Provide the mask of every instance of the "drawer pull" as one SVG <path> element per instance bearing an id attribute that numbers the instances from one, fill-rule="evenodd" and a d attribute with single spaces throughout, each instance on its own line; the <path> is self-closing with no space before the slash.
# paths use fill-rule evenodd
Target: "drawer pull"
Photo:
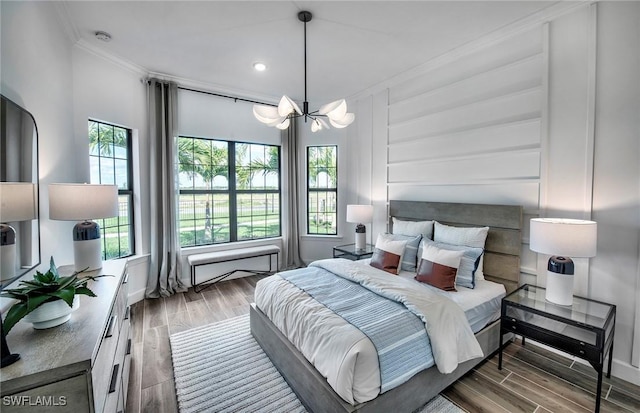
<path id="1" fill-rule="evenodd" d="M 515 323 L 517 320 L 513 318 L 510 320 Z"/>
<path id="2" fill-rule="evenodd" d="M 515 330 L 516 330 L 516 326 L 512 326 L 512 329 Z"/>
<path id="3" fill-rule="evenodd" d="M 585 346 L 585 343 L 584 342 L 580 342 L 581 347 L 582 346 Z"/>
<path id="4" fill-rule="evenodd" d="M 128 306 L 126 310 L 124 319 L 126 320 L 130 318 L 131 306 Z"/>
<path id="5" fill-rule="evenodd" d="M 112 393 L 116 391 L 117 381 L 119 368 L 119 364 L 117 364 L 113 366 L 113 370 L 110 383 L 109 392 L 107 393 Z"/>
<path id="6" fill-rule="evenodd" d="M 127 272 L 125 275 L 124 280 L 123 278 L 122 284 L 127 284 L 128 282 L 129 277 L 129 273 Z"/>
<path id="7" fill-rule="evenodd" d="M 112 337 L 114 328 L 115 328 L 116 323 L 117 319 L 117 315 L 113 314 L 110 318 L 105 337 L 106 338 Z"/>
<path id="8" fill-rule="evenodd" d="M 127 346 L 126 355 L 130 355 L 131 353 L 131 347 L 132 341 L 131 343 L 131 338 L 129 338 L 128 341 Z"/>
<path id="9" fill-rule="evenodd" d="M 583 355 L 585 354 L 584 350 L 579 350 L 579 352 L 582 356 Z"/>

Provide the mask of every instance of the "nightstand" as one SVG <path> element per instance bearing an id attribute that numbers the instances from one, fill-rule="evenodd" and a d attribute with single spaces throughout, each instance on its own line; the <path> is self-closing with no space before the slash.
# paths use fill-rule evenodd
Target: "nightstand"
<path id="1" fill-rule="evenodd" d="M 333 258 L 344 258 L 352 260 L 358 260 L 366 258 L 370 258 L 373 254 L 374 250 L 374 246 L 370 244 L 366 244 L 364 249 L 356 249 L 355 244 L 346 244 L 348 245 L 334 246 L 333 249 Z"/>
<path id="2" fill-rule="evenodd" d="M 607 377 L 610 377 L 615 326 L 616 306 L 595 300 L 574 296 L 572 306 L 562 306 L 546 301 L 544 288 L 526 284 L 502 299 L 499 359 L 499 369 L 502 369 L 502 341 L 505 334 L 510 333 L 521 335 L 524 343 L 525 337 L 555 348 L 588 361 L 598 373 L 595 412 L 599 412 L 604 361 L 608 351 L 608 366 Z"/>

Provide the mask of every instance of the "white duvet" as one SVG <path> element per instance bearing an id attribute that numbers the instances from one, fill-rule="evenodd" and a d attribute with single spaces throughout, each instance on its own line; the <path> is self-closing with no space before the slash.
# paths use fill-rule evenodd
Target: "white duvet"
<path id="1" fill-rule="evenodd" d="M 258 282 L 255 292 L 256 305 L 315 367 L 326 379 L 339 396 L 351 404 L 365 402 L 376 397 L 380 389 L 380 375 L 377 352 L 370 340 L 359 330 L 296 287 L 276 274 Z M 380 294 L 400 301 L 424 320 L 428 320 L 426 328 L 430 338 L 433 354 L 438 370 L 443 373 L 450 373 L 462 362 L 484 355 L 460 307 L 446 297 L 423 289 L 416 289 L 414 281 L 392 276 L 368 265 L 343 259 L 315 261 L 311 265 L 321 267 L 356 282 Z"/>

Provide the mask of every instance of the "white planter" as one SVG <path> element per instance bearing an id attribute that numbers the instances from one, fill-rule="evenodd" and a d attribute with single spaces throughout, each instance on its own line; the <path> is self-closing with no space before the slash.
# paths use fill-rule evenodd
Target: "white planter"
<path id="1" fill-rule="evenodd" d="M 32 323 L 34 329 L 44 329 L 54 327 L 62 324 L 69 320 L 72 312 L 79 308 L 79 296 L 75 295 L 73 303 L 73 307 L 71 307 L 63 300 L 59 300 L 48 302 L 43 304 L 27 315 L 23 319 L 28 322 Z"/>

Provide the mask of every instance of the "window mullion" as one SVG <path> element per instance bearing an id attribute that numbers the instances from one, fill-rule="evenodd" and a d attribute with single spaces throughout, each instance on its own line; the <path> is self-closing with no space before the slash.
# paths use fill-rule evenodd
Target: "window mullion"
<path id="1" fill-rule="evenodd" d="M 228 145 L 229 185 L 229 214 L 230 236 L 230 241 L 234 242 L 238 240 L 238 229 L 237 227 L 238 223 L 237 210 L 236 169 L 236 147 L 235 142 L 229 142 Z"/>

